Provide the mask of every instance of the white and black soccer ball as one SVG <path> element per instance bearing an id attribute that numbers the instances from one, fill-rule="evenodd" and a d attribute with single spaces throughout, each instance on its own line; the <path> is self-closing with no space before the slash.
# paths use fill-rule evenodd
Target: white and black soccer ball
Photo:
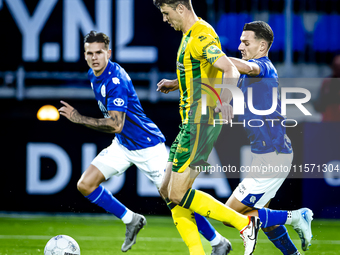
<path id="1" fill-rule="evenodd" d="M 47 243 L 44 250 L 44 255 L 80 255 L 80 249 L 78 244 L 72 237 L 65 235 L 59 235 L 50 239 Z"/>

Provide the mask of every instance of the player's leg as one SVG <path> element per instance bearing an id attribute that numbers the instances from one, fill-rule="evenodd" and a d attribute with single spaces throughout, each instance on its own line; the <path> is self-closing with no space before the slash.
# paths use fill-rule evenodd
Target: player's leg
<path id="1" fill-rule="evenodd" d="M 195 218 L 198 230 L 210 243 L 212 247 L 212 251 L 211 255 L 224 255 L 228 254 L 232 250 L 232 246 L 229 240 L 224 237 L 218 232 L 217 232 L 211 224 L 206 218 L 201 215 L 197 213 L 194 213 Z"/>
<path id="2" fill-rule="evenodd" d="M 143 162 L 137 162 L 135 163 L 138 167 L 155 185 L 159 190 L 161 196 L 165 201 L 170 210 L 174 207 L 168 198 L 168 186 L 172 170 L 172 163 L 178 142 L 177 138 L 170 150 L 170 154 L 169 156 L 166 150 L 164 144 L 160 144 L 154 147 L 143 150 L 143 158 L 148 159 Z M 231 243 L 217 232 L 206 218 L 200 215 L 195 213 L 195 219 L 199 233 L 201 233 L 210 243 L 213 249 L 213 255 L 226 254 L 231 250 Z M 165 168 L 167 171 L 159 170 L 164 168 L 163 165 L 168 159 L 168 161 Z M 160 176 L 155 172 L 159 172 L 163 177 L 162 179 L 158 177 Z M 160 184 L 160 179 L 162 181 Z M 177 213 L 175 217 L 179 214 Z"/>
<path id="3" fill-rule="evenodd" d="M 286 229 L 283 225 L 285 222 L 284 216 L 282 216 L 282 211 L 277 211 L 279 215 L 274 216 L 269 218 L 261 213 L 269 205 L 269 201 L 263 208 L 258 210 L 251 207 L 245 205 L 235 198 L 234 194 L 227 200 L 227 205 L 235 210 L 243 214 L 247 215 L 251 215 L 258 216 L 262 223 L 261 227 L 264 232 L 267 236 L 270 241 L 284 254 L 296 254 L 294 255 L 300 254 L 296 247 L 292 241 Z"/>
<path id="4" fill-rule="evenodd" d="M 124 219 L 132 217 L 132 212 L 130 211 L 121 203 L 114 197 L 112 196 L 111 192 L 104 188 L 101 183 L 106 180 L 104 176 L 100 170 L 95 166 L 91 164 L 88 168 L 83 174 L 78 182 L 77 187 L 80 192 L 89 200 L 94 203 L 103 208 L 107 211 L 111 213 L 120 219 L 122 219 L 124 223 L 129 223 Z"/>
<path id="5" fill-rule="evenodd" d="M 248 215 L 254 215 L 259 217 L 262 223 L 262 227 L 264 231 L 277 248 L 278 248 L 285 254 L 299 254 L 296 247 L 291 240 L 284 226 L 283 226 L 287 221 L 288 212 L 280 210 L 271 210 L 267 208 L 271 199 L 273 198 L 285 179 L 285 178 L 288 173 L 284 174 L 279 173 L 278 176 L 272 176 L 272 178 L 245 178 L 239 185 L 228 200 L 226 204 L 240 213 Z M 259 165 L 270 165 L 270 163 L 290 167 L 292 155 L 271 153 L 272 154 L 257 156 L 259 155 L 253 154 L 253 159 L 252 166 Z M 299 219 L 299 216 L 294 218 Z"/>
<path id="6" fill-rule="evenodd" d="M 197 225 L 193 211 L 188 209 L 189 208 L 184 208 L 178 205 L 172 201 L 171 202 L 169 197 L 167 204 L 171 211 L 174 222 L 175 225 L 184 242 L 185 242 L 188 247 L 190 254 L 195 255 L 193 254 L 203 255 L 205 254 L 200 238 Z M 174 173 L 172 171 L 170 178 L 170 180 L 168 188 L 168 192 L 169 196 L 170 196 L 172 191 L 170 190 L 171 186 L 172 177 Z"/>
<path id="7" fill-rule="evenodd" d="M 180 126 L 181 129 L 175 140 L 171 146 L 165 175 L 164 176 L 160 190 L 161 195 L 166 202 L 172 214 L 173 219 L 174 223 L 182 238 L 188 247 L 191 254 L 204 254 L 204 251 L 201 242 L 197 227 L 195 218 L 192 214 L 192 211 L 181 207 L 170 201 L 168 197 L 169 193 L 168 188 L 172 172 L 173 163 L 178 146 L 178 145 L 183 138 L 185 133 L 184 125 Z M 177 161 L 176 160 L 175 164 L 181 163 Z M 182 161 L 181 157 L 179 161 Z"/>
<path id="8" fill-rule="evenodd" d="M 268 222 L 266 227 L 270 227 L 272 225 L 278 225 L 277 221 L 279 221 L 281 225 L 287 224 L 292 226 L 293 228 L 298 234 L 301 240 L 301 246 L 304 251 L 308 250 L 308 249 L 311 244 L 312 234 L 311 223 L 313 219 L 313 212 L 307 208 L 303 208 L 298 210 L 290 211 L 286 211 L 272 210 L 264 208 L 259 211 L 259 215 Z M 266 162 L 272 165 L 282 166 L 282 170 L 285 166 L 289 171 L 290 169 L 293 158 L 293 153 L 289 154 L 280 154 L 272 153 L 275 155 L 265 155 L 259 158 L 264 160 L 263 165 Z M 282 186 L 279 182 L 278 187 Z M 279 179 L 283 182 L 283 178 Z M 272 195 L 275 196 L 275 194 Z"/>
<path id="9" fill-rule="evenodd" d="M 174 203 L 200 214 L 217 220 L 222 222 L 226 222 L 234 226 L 241 231 L 242 236 L 245 237 L 246 254 L 251 254 L 253 251 L 256 243 L 257 233 L 259 228 L 260 222 L 257 217 L 247 217 L 240 214 L 219 202 L 211 196 L 201 191 L 192 189 L 192 185 L 199 172 L 189 167 L 189 165 L 198 166 L 205 164 L 208 157 L 211 151 L 220 131 L 212 126 L 198 124 L 194 126 L 191 123 L 191 128 L 184 134 L 188 137 L 182 141 L 186 141 L 191 140 L 191 146 L 189 147 L 185 144 L 181 144 L 181 150 L 178 150 L 173 161 L 177 163 L 173 167 L 168 190 L 170 200 Z M 247 238 L 247 231 L 255 233 L 250 238 Z M 185 158 L 186 162 L 181 162 L 181 158 Z M 189 156 L 183 156 L 183 154 L 189 154 Z M 252 237 L 253 241 L 250 240 Z"/>
<path id="10" fill-rule="evenodd" d="M 136 237 L 141 228 L 146 224 L 146 219 L 142 215 L 135 213 L 130 210 L 113 196 L 112 196 L 111 192 L 106 189 L 100 184 L 112 176 L 121 174 L 132 164 L 126 159 L 125 150 L 122 149 L 115 139 L 112 144 L 101 152 L 92 162 L 88 169 L 83 174 L 78 182 L 78 190 L 88 199 L 93 203 L 97 204 L 123 221 L 126 227 L 125 241 L 122 246 L 122 251 L 127 251 L 136 241 Z"/>

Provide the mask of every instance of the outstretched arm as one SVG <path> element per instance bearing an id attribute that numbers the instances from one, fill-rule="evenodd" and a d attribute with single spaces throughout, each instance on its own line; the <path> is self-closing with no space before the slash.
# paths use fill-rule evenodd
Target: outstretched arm
<path id="1" fill-rule="evenodd" d="M 241 59 L 230 57 L 230 61 L 235 65 L 237 69 L 241 74 L 245 74 L 251 76 L 255 76 L 259 75 L 261 71 L 260 66 L 253 62 L 249 62 Z"/>
<path id="2" fill-rule="evenodd" d="M 123 128 L 125 120 L 125 113 L 118 111 L 109 111 L 110 118 L 94 118 L 81 115 L 77 110 L 67 103 L 63 101 L 60 102 L 64 105 L 58 110 L 60 114 L 64 116 L 72 122 L 74 123 L 81 124 L 93 129 L 104 132 L 109 133 L 120 133 Z"/>

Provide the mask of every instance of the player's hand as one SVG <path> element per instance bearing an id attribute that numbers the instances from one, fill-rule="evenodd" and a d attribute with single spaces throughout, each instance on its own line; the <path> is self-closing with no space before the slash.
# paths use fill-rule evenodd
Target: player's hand
<path id="1" fill-rule="evenodd" d="M 167 94 L 172 91 L 179 89 L 178 79 L 172 80 L 162 79 L 157 85 L 157 91 L 159 91 L 163 93 Z"/>
<path id="2" fill-rule="evenodd" d="M 227 103 L 223 102 L 222 105 L 219 102 L 217 105 L 215 109 L 216 114 L 217 113 L 220 112 L 222 113 L 222 117 L 223 119 L 228 121 L 228 125 L 230 123 L 232 118 L 234 118 L 233 111 L 233 109 L 231 105 Z"/>
<path id="3" fill-rule="evenodd" d="M 61 116 L 62 115 L 66 117 L 66 118 L 75 123 L 80 123 L 81 116 L 77 110 L 67 103 L 63 101 L 59 101 L 65 106 L 63 106 L 59 109 L 58 110 Z"/>

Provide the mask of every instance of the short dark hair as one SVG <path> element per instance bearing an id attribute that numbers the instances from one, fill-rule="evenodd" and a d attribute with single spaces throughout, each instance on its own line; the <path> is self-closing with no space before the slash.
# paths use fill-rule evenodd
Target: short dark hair
<path id="1" fill-rule="evenodd" d="M 268 50 L 269 50 L 273 42 L 274 38 L 274 34 L 271 28 L 266 22 L 262 21 L 252 21 L 254 22 L 246 23 L 244 26 L 243 31 L 253 31 L 255 34 L 255 39 L 264 39 L 268 44 Z"/>
<path id="2" fill-rule="evenodd" d="M 92 30 L 91 32 L 87 34 L 84 38 L 84 44 L 86 43 L 101 42 L 105 44 L 105 48 L 108 49 L 109 49 L 110 38 L 105 34 L 103 33 L 97 33 L 96 31 Z"/>
<path id="3" fill-rule="evenodd" d="M 191 4 L 191 0 L 153 0 L 154 5 L 158 8 L 160 8 L 163 4 L 167 4 L 168 5 L 175 10 L 179 3 L 185 6 L 188 10 L 192 10 Z"/>

